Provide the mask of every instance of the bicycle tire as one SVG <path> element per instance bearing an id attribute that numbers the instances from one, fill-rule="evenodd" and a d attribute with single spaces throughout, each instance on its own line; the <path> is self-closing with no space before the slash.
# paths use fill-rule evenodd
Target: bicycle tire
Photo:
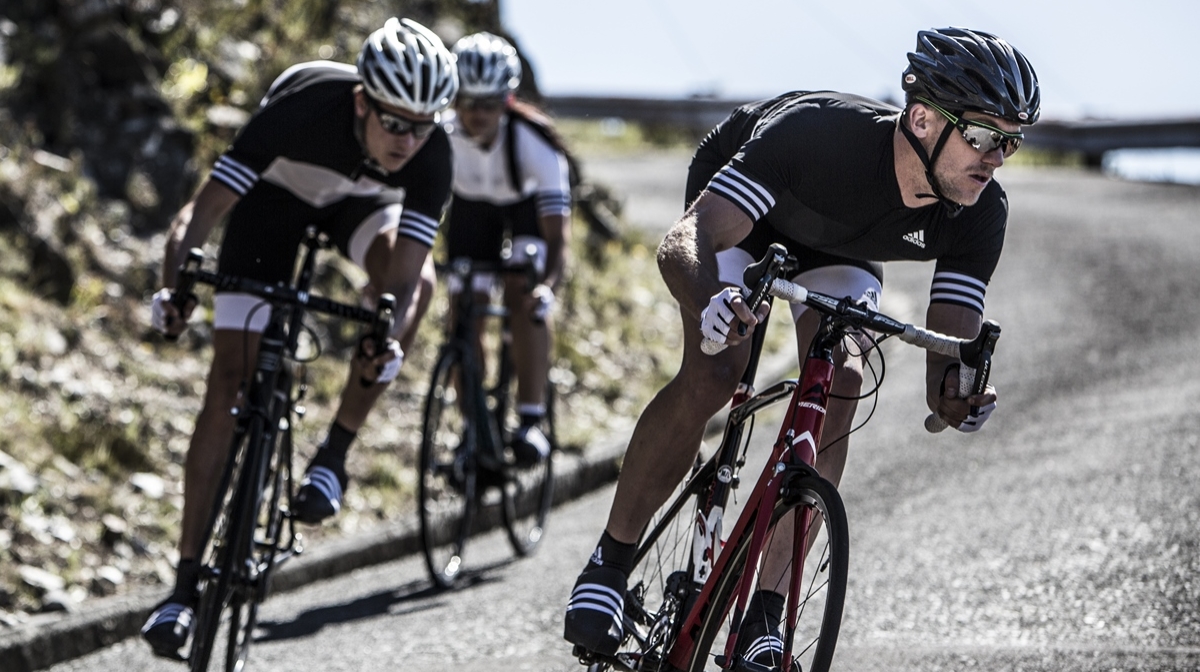
<path id="1" fill-rule="evenodd" d="M 420 454 L 419 515 L 424 558 L 431 578 L 439 588 L 452 588 L 462 568 L 462 556 L 472 522 L 472 514 L 476 493 L 476 473 L 474 460 L 478 430 L 470 413 L 464 411 L 463 405 L 471 403 L 458 392 L 462 379 L 463 355 L 457 348 L 445 348 L 436 362 L 425 403 Z"/>
<path id="2" fill-rule="evenodd" d="M 848 528 L 843 505 L 835 487 L 819 476 L 803 476 L 789 485 L 787 496 L 780 498 L 772 512 L 771 531 L 785 514 L 794 511 L 798 514 L 810 511 L 818 515 L 821 525 L 804 567 L 806 591 L 799 599 L 797 624 L 792 647 L 793 662 L 806 672 L 828 672 L 831 663 L 840 626 L 848 572 Z M 710 608 L 701 623 L 687 669 L 691 672 L 720 669 L 713 660 L 724 653 L 725 638 L 718 635 L 730 632 L 731 599 L 743 574 L 752 536 L 747 534 L 732 548 L 726 547 L 721 553 L 734 553 L 725 571 L 717 579 Z M 757 578 L 753 590 L 759 587 Z"/>
<path id="3" fill-rule="evenodd" d="M 547 412 L 539 426 L 551 446 L 550 453 L 533 465 L 523 466 L 510 465 L 506 468 L 501 489 L 501 506 L 502 520 L 511 546 L 518 557 L 526 557 L 535 551 L 543 537 L 548 514 L 553 502 L 554 486 L 553 457 L 555 445 L 551 412 L 553 393 L 548 381 L 547 393 Z M 518 422 L 513 402 L 516 382 L 510 365 L 502 368 L 497 388 L 493 392 L 500 434 L 507 434 L 507 428 L 516 426 Z"/>
<path id="4" fill-rule="evenodd" d="M 280 503 L 291 480 L 284 477 L 290 471 L 290 454 L 286 455 L 280 444 L 284 430 L 281 420 L 290 407 L 292 378 L 290 370 L 285 368 L 277 378 L 268 424 L 273 431 L 268 454 L 264 456 L 266 472 L 263 476 L 263 490 L 258 493 L 257 512 L 250 521 L 252 538 L 247 549 L 246 569 L 253 572 L 249 583 L 235 587 L 229 607 L 230 616 L 226 654 L 226 672 L 242 672 L 248 660 L 254 630 L 257 624 L 258 608 L 266 597 L 285 523 L 284 510 Z"/>
<path id="5" fill-rule="evenodd" d="M 213 512 L 209 528 L 211 532 L 200 557 L 202 561 L 201 579 L 199 584 L 200 596 L 196 612 L 196 628 L 188 658 L 190 672 L 208 672 L 222 617 L 233 598 L 234 580 L 239 557 L 244 555 L 240 550 L 246 516 L 248 489 L 248 474 L 254 470 L 247 460 L 252 432 L 241 432 L 235 438 L 232 453 Z"/>
<path id="6" fill-rule="evenodd" d="M 624 638 L 614 658 L 624 661 L 622 669 L 636 660 L 635 668 L 648 670 L 666 669 L 666 655 L 673 645 L 686 608 L 688 595 L 699 587 L 691 581 L 694 526 L 697 516 L 698 501 L 712 481 L 713 470 L 710 462 L 699 472 L 678 487 L 666 506 L 656 513 L 647 528 L 650 532 L 639 543 L 624 600 Z M 603 672 L 614 668 L 606 660 L 592 660 L 588 672 Z"/>

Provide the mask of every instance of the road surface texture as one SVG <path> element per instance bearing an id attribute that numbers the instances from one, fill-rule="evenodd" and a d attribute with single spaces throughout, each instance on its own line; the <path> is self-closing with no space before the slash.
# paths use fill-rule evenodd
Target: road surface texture
<path id="1" fill-rule="evenodd" d="M 1200 670 L 1200 387 L 1200 228 L 1200 188 L 1122 182 L 1071 170 L 1012 168 L 1000 172 L 1012 205 L 1006 252 L 988 293 L 988 316 L 1003 325 L 992 376 L 1001 396 L 999 408 L 982 433 L 927 435 L 923 429 L 923 355 L 898 343 L 886 344 L 887 375 L 872 420 L 854 436 L 843 488 L 851 532 L 850 581 L 835 669 L 850 672 L 909 670 L 1150 671 Z M 433 592 L 416 555 L 272 596 L 262 609 L 262 629 L 247 669 L 257 671 L 422 670 L 581 671 L 561 637 L 562 614 L 572 584 L 604 525 L 613 490 L 609 486 L 555 510 L 543 546 L 533 558 L 514 561 L 504 539 L 496 534 L 471 543 L 467 560 L 473 581 L 454 592 Z M 882 309 L 906 320 L 921 321 L 932 264 L 889 264 Z M 132 639 L 52 668 L 56 672 L 183 669 L 152 657 L 141 641 Z M 670 173 L 643 191 L 677 203 L 686 156 L 637 174 Z M 772 419 L 760 421 L 759 438 L 769 438 Z M 671 205 L 646 205 L 670 214 Z M 860 420 L 872 405 L 862 402 Z"/>

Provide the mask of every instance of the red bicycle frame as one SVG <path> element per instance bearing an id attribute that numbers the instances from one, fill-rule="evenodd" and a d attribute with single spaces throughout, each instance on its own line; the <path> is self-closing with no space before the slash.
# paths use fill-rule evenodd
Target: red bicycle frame
<path id="1" fill-rule="evenodd" d="M 730 543 L 736 544 L 753 526 L 749 555 L 736 592 L 734 622 L 740 623 L 755 579 L 753 568 L 757 566 L 767 539 L 771 516 L 789 465 L 802 464 L 814 469 L 821 438 L 835 369 L 832 354 L 833 345 L 841 341 L 842 331 L 832 328 L 829 318 L 824 318 L 793 391 L 790 404 L 767 463 L 730 537 Z M 668 656 L 670 664 L 679 669 L 687 669 L 695 647 L 695 635 L 710 608 L 718 577 L 728 570 L 731 554 L 718 554 L 699 595 L 682 626 Z M 792 581 L 789 585 L 786 614 L 789 633 L 794 630 L 807 546 L 808 516 L 796 516 L 793 543 Z M 711 515 L 724 504 L 715 494 L 697 517 L 697 547 L 720 548 L 719 531 L 719 521 L 714 522 Z M 752 381 L 762 334 L 756 332 L 752 359 L 742 383 L 731 402 L 731 421 L 732 411 L 754 398 L 747 379 Z M 725 660 L 732 660 L 737 640 L 737 631 L 730 634 L 724 649 Z M 785 639 L 784 672 L 791 668 L 791 636 Z M 728 440 L 722 443 L 722 450 L 733 449 Z M 758 329 L 766 330 L 763 322 Z"/>

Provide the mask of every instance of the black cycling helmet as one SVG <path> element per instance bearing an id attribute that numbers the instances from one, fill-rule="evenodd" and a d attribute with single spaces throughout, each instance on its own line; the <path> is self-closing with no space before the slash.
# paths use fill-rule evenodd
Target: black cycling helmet
<path id="1" fill-rule="evenodd" d="M 910 103 L 916 94 L 954 112 L 975 111 L 999 117 L 1020 124 L 1035 124 L 1040 114 L 1040 91 L 1035 71 L 1024 56 L 1005 41 L 989 33 L 959 28 L 944 28 L 918 32 L 916 51 L 908 54 L 909 66 L 903 73 L 902 86 Z"/>

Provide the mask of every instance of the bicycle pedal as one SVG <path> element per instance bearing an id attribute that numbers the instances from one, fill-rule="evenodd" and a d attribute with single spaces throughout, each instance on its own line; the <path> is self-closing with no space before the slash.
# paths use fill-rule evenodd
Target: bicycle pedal
<path id="1" fill-rule="evenodd" d="M 579 644 L 575 644 L 571 654 L 576 657 L 582 665 L 589 666 L 599 663 L 607 665 L 615 669 L 627 672 L 640 672 L 641 654 L 630 652 L 620 652 L 612 656 L 605 655 L 590 650 Z"/>

